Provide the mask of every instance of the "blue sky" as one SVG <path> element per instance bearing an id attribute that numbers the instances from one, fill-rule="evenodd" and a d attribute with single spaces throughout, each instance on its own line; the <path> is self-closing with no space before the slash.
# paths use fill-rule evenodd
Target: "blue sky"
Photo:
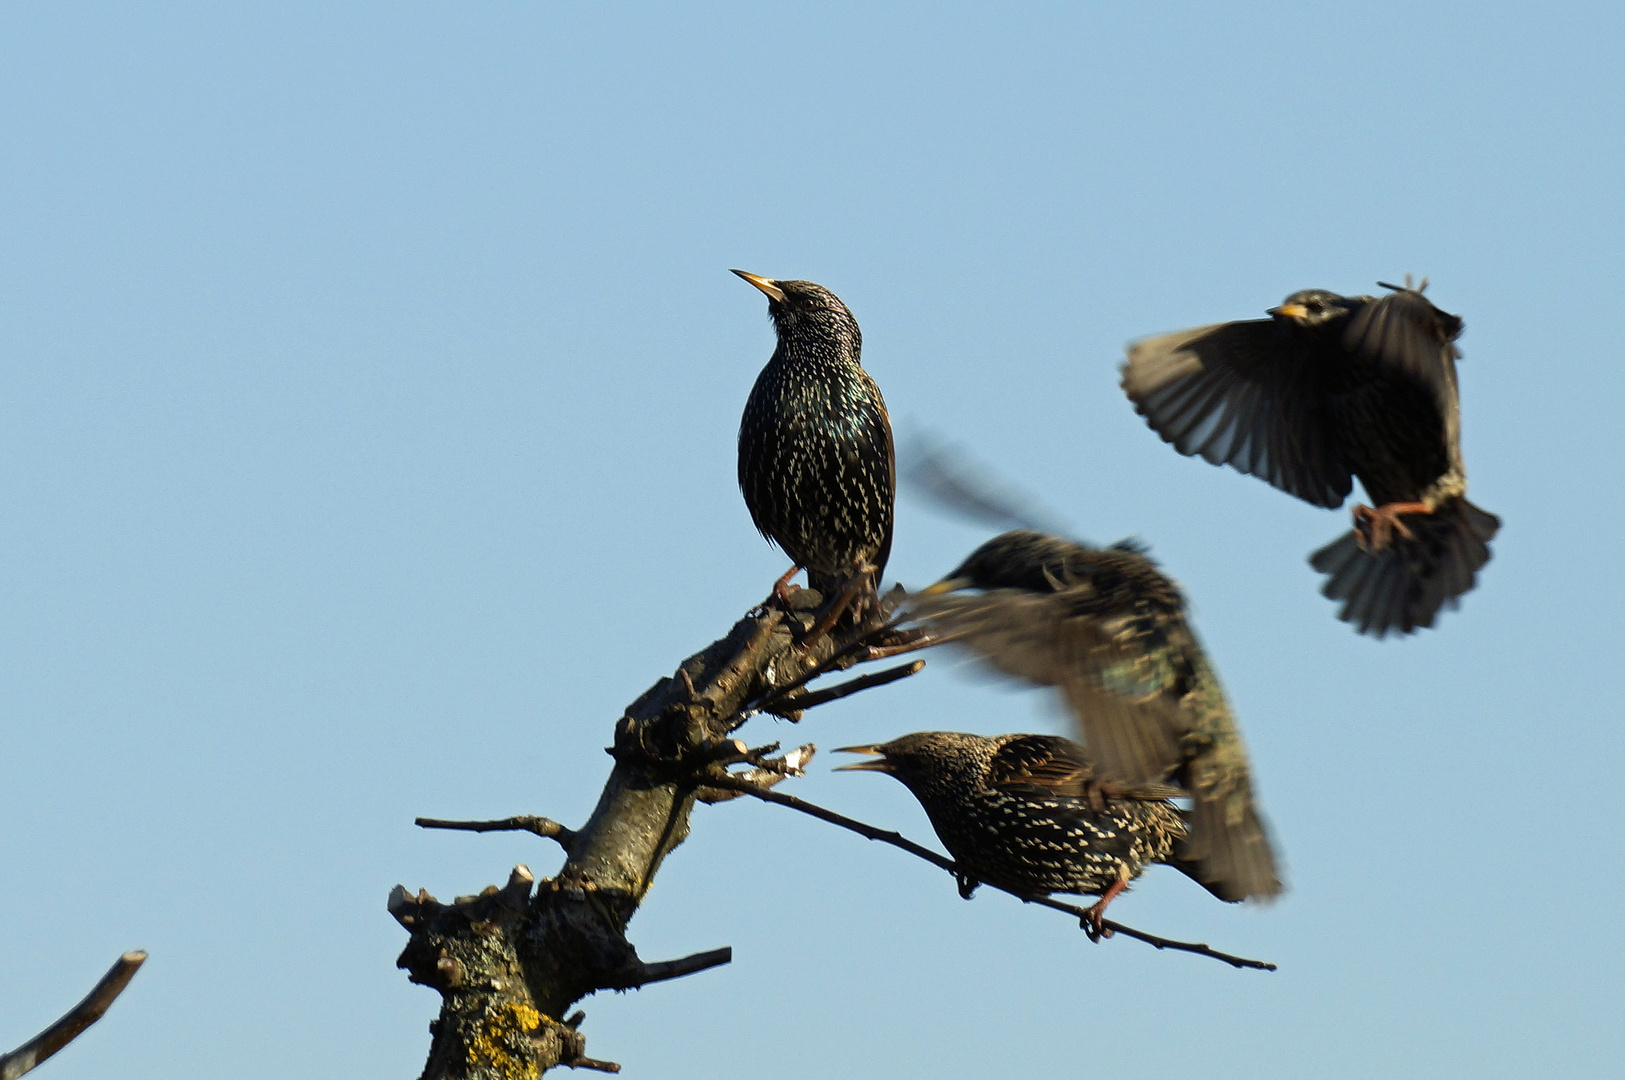
<path id="1" fill-rule="evenodd" d="M 1279 962 L 1278 974 L 1243 972 L 1119 939 L 1094 947 L 1061 916 L 985 893 L 967 905 L 935 869 L 770 805 L 704 808 L 631 929 L 647 959 L 732 944 L 732 966 L 586 1006 L 589 1051 L 645 1076 L 1009 1075 L 1197 1070 L 1210 1077 L 1617 1075 L 1621 1047 L 1619 696 L 1620 364 L 1625 16 L 1616 5 L 1397 4 L 1084 7 L 649 5 L 110 5 L 11 3 L 0 12 L 0 749 L 1 1045 L 19 1043 L 73 1002 L 124 948 L 153 957 L 106 1019 L 46 1067 L 54 1077 L 416 1075 L 439 999 L 392 967 L 406 936 L 383 909 L 396 881 L 447 897 L 560 861 L 534 837 L 425 834 L 414 815 L 585 817 L 610 764 L 601 752 L 623 707 L 763 596 L 785 561 L 753 531 L 733 479 L 737 415 L 773 341 L 762 298 L 726 269 L 821 281 L 850 304 L 897 424 L 952 437 L 1098 541 L 1141 535 L 1185 588 L 1247 733 L 1292 890 L 1267 910 L 1223 906 L 1172 871 L 1153 871 L 1113 912 L 1126 923 Z M 1302 286 L 1360 292 L 1408 271 L 1432 277 L 1431 298 L 1466 319 L 1461 398 L 1473 498 L 1505 521 L 1477 590 L 1433 632 L 1379 644 L 1336 622 L 1304 557 L 1348 524 L 1245 477 L 1176 455 L 1143 426 L 1115 387 L 1123 342 L 1148 333 L 1258 314 Z M 914 680 L 822 709 L 798 728 L 759 719 L 744 734 L 837 746 L 923 729 L 1062 730 L 1044 695 L 976 681 L 951 655 Z M 913 586 L 937 578 L 985 536 L 903 497 L 890 576 Z M 930 827 L 900 784 L 827 772 L 827 755 L 794 791 L 926 841 Z"/>

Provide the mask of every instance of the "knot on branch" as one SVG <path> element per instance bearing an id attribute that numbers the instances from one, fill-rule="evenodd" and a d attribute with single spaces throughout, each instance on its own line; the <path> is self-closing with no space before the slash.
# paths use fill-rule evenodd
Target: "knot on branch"
<path id="1" fill-rule="evenodd" d="M 512 987 L 523 990 L 514 934 L 529 911 L 530 887 L 534 879 L 526 867 L 516 865 L 505 887 L 490 886 L 477 895 L 460 897 L 450 904 L 442 903 L 423 890 L 414 896 L 399 885 L 389 894 L 388 907 L 392 915 L 413 934 L 396 965 L 406 970 L 411 981 L 436 989 L 446 996 L 463 989 L 500 994 Z"/>

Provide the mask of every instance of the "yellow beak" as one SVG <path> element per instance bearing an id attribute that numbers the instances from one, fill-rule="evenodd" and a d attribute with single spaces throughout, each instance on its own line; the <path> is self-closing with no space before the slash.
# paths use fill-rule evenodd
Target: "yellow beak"
<path id="1" fill-rule="evenodd" d="M 1293 304 L 1284 304 L 1272 309 L 1268 309 L 1267 314 L 1286 317 L 1300 320 L 1308 317 L 1310 313 L 1303 304 L 1291 303 Z"/>
<path id="2" fill-rule="evenodd" d="M 836 767 L 833 771 L 871 771 L 890 772 L 889 763 L 883 756 L 874 759 L 857 762 Z M 876 754 L 882 753 L 878 746 L 871 745 L 838 748 L 834 752 L 847 753 Z"/>
<path id="3" fill-rule="evenodd" d="M 941 595 L 970 587 L 971 581 L 967 578 L 948 578 L 940 581 L 922 590 L 918 595 L 927 596 Z"/>
<path id="4" fill-rule="evenodd" d="M 735 269 L 731 271 L 760 290 L 772 300 L 778 302 L 784 302 L 785 294 L 773 279 L 768 278 L 740 270 Z"/>

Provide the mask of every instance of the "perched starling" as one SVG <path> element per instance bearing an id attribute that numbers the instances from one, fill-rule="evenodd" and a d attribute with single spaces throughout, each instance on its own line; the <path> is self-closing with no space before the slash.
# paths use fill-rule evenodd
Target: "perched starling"
<path id="1" fill-rule="evenodd" d="M 1082 746 L 1055 735 L 1011 734 L 989 737 L 953 732 L 921 732 L 878 745 L 843 748 L 844 752 L 879 755 L 838 769 L 888 772 L 908 787 L 924 808 L 936 833 L 958 865 L 964 896 L 980 881 L 1028 897 L 1060 892 L 1101 896 L 1090 915 L 1096 930 L 1108 902 L 1153 863 L 1166 863 L 1191 872 L 1177 852 L 1188 831 L 1183 811 L 1153 791 L 1137 790 L 1100 776 Z"/>
<path id="2" fill-rule="evenodd" d="M 778 346 L 755 383 L 744 410 L 739 435 L 738 478 L 748 508 L 758 529 L 808 572 L 808 585 L 828 597 L 864 567 L 872 568 L 872 583 L 877 583 L 891 549 L 896 489 L 896 465 L 889 417 L 877 384 L 860 365 L 861 335 L 857 322 L 843 303 L 827 289 L 807 281 L 778 281 L 735 270 L 737 274 L 767 295 Z M 793 566 L 776 587 L 781 590 L 795 570 Z"/>
<path id="3" fill-rule="evenodd" d="M 1271 318 L 1218 324 L 1151 338 L 1130 346 L 1121 385 L 1155 431 L 1184 455 L 1199 454 L 1213 464 L 1228 463 L 1316 506 L 1340 507 L 1357 477 L 1376 506 L 1354 507 L 1354 531 L 1312 554 L 1310 563 L 1329 578 L 1322 593 L 1344 603 L 1338 617 L 1377 637 L 1432 625 L 1439 608 L 1472 588 L 1500 519 L 1465 500 L 1466 478 L 1460 449 L 1455 340 L 1464 325 L 1458 317 L 1441 311 L 1408 283 L 1383 297 L 1344 297 L 1322 290 L 1299 291 L 1268 312 Z"/>
<path id="4" fill-rule="evenodd" d="M 1091 758 L 1109 776 L 1130 784 L 1173 783 L 1192 799 L 1189 831 L 1178 851 L 1182 868 L 1224 900 L 1273 897 L 1283 890 L 1274 852 L 1254 797 L 1246 749 L 1217 677 L 1187 620 L 1183 595 L 1139 546 L 1127 542 L 1100 549 L 1034 531 L 1017 529 L 982 544 L 947 578 L 908 600 L 911 611 L 946 639 L 967 645 L 1009 674 L 1059 688 Z"/>

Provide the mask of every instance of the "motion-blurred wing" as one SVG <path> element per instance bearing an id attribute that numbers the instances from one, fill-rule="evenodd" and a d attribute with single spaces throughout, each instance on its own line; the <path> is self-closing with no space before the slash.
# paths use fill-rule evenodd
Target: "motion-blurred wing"
<path id="1" fill-rule="evenodd" d="M 1066 593 L 1039 594 L 1023 590 L 997 589 L 977 594 L 963 593 L 910 598 L 909 606 L 916 617 L 930 624 L 943 639 L 965 644 L 1005 673 L 1040 684 L 1058 687 L 1067 700 L 1089 754 L 1104 774 L 1129 783 L 1165 781 L 1184 760 L 1180 745 L 1184 726 L 1177 694 L 1167 693 L 1172 677 L 1164 658 L 1124 618 L 1079 616 L 1075 597 Z"/>
<path id="2" fill-rule="evenodd" d="M 1192 799 L 1191 834 L 1181 853 L 1182 869 L 1226 901 L 1277 896 L 1282 887 L 1272 846 L 1253 798 L 1246 749 L 1215 674 L 1181 614 L 1166 610 L 1133 609 L 1092 615 L 1086 586 L 1075 585 L 1050 595 L 1011 589 L 910 598 L 911 611 L 947 640 L 966 645 L 1009 674 L 1060 689 L 1085 744 L 1077 784 L 1110 793 L 1103 778 L 1117 779 L 1146 798 L 1172 784 Z M 1053 750 L 1045 767 L 1027 765 L 1027 773 L 1062 784 L 1063 753 Z M 1012 743 L 1006 749 L 1015 763 L 1019 753 L 1037 752 Z"/>
<path id="3" fill-rule="evenodd" d="M 1310 357 L 1296 348 L 1272 319 L 1217 324 L 1145 339 L 1131 346 L 1122 373 L 1122 387 L 1154 430 L 1182 454 L 1199 455 L 1213 464 L 1230 464 L 1312 504 L 1334 509 L 1352 491 L 1352 471 L 1343 463 L 1319 415 L 1322 374 Z"/>
<path id="4" fill-rule="evenodd" d="M 1033 496 L 1019 490 L 1010 482 L 974 460 L 963 450 L 925 433 L 915 433 L 904 445 L 900 454 L 902 461 L 900 476 L 907 488 L 951 516 L 1000 528 L 1019 528 L 1046 532 L 1065 531 L 1058 519 Z"/>

